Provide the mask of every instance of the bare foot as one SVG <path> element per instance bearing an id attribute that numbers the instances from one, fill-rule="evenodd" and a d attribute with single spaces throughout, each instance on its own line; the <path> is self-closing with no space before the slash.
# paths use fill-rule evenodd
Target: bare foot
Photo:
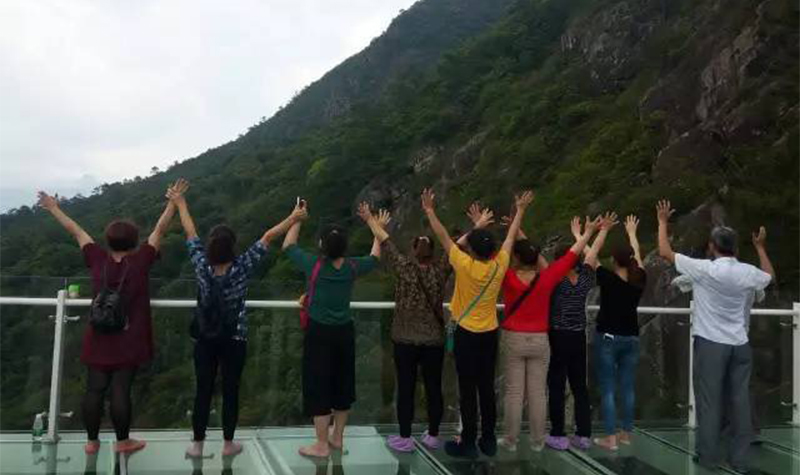
<path id="1" fill-rule="evenodd" d="M 188 458 L 203 458 L 204 442 L 202 441 L 193 441 L 191 445 L 186 449 L 185 456 Z"/>
<path id="2" fill-rule="evenodd" d="M 621 431 L 618 435 L 618 441 L 620 444 L 629 445 L 631 444 L 632 438 L 630 433 L 625 431 Z"/>
<path id="3" fill-rule="evenodd" d="M 85 445 L 84 449 L 86 454 L 89 455 L 93 455 L 97 454 L 100 448 L 100 441 L 98 440 L 89 440 Z"/>
<path id="4" fill-rule="evenodd" d="M 228 456 L 232 456 L 237 455 L 243 451 L 243 447 L 240 443 L 232 441 L 225 441 L 223 446 L 222 455 L 227 457 Z"/>
<path id="5" fill-rule="evenodd" d="M 618 450 L 617 439 L 615 435 L 610 435 L 608 436 L 594 439 L 594 444 L 598 446 L 607 450 L 614 451 Z"/>
<path id="6" fill-rule="evenodd" d="M 337 439 L 333 437 L 329 439 L 329 443 L 330 447 L 336 450 L 342 450 L 343 448 L 343 437 Z"/>
<path id="7" fill-rule="evenodd" d="M 114 450 L 118 453 L 132 453 L 138 451 L 142 449 L 146 446 L 146 442 L 138 440 L 132 439 L 125 439 L 127 440 L 118 441 L 115 446 Z"/>
<path id="8" fill-rule="evenodd" d="M 318 442 L 312 445 L 302 447 L 297 451 L 300 455 L 308 457 L 323 458 L 327 458 L 330 454 L 330 448 L 328 443 L 323 444 Z"/>

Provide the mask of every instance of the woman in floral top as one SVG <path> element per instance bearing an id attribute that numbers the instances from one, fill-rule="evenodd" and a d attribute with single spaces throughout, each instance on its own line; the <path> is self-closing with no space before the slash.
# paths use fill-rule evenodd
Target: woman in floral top
<path id="1" fill-rule="evenodd" d="M 421 368 L 426 395 L 428 419 L 428 429 L 421 440 L 428 448 L 437 449 L 441 445 L 438 436 L 444 409 L 442 390 L 442 376 L 444 355 L 445 327 L 443 304 L 446 283 L 452 271 L 445 255 L 434 257 L 434 241 L 428 236 L 417 236 L 412 240 L 412 255 L 403 255 L 384 228 L 388 220 L 388 213 L 382 209 L 376 217 L 371 212 L 368 204 L 362 202 L 358 213 L 370 227 L 376 239 L 381 242 L 381 249 L 390 270 L 395 276 L 395 308 L 391 330 L 398 387 L 396 406 L 400 435 L 390 436 L 387 442 L 391 448 L 400 452 L 412 452 L 415 447 L 411 434 L 411 427 L 414 416 L 414 407 L 417 372 Z"/>

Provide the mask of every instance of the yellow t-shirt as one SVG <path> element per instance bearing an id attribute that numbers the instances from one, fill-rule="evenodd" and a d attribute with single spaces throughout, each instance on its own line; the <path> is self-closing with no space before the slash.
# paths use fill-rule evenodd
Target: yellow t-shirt
<path id="1" fill-rule="evenodd" d="M 476 260 L 453 244 L 449 254 L 449 260 L 454 269 L 455 277 L 455 288 L 451 304 L 452 318 L 457 321 L 469 305 L 479 294 L 489 281 L 496 266 L 497 270 L 491 283 L 481 298 L 467 315 L 461 320 L 460 324 L 464 329 L 477 333 L 492 331 L 498 327 L 497 310 L 496 306 L 504 275 L 509 265 L 510 257 L 508 253 L 502 250 L 492 259 L 487 261 Z"/>

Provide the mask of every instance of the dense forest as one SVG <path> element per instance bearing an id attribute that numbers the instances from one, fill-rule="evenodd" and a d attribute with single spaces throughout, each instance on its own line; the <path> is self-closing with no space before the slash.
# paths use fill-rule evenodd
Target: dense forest
<path id="1" fill-rule="evenodd" d="M 798 5 L 790 0 L 423 0 L 399 15 L 380 38 L 308 87 L 271 118 L 251 127 L 237 139 L 152 176 L 99 186 L 92 196 L 68 199 L 62 207 L 97 238 L 108 220 L 126 216 L 146 229 L 156 223 L 167 183 L 181 176 L 193 182 L 188 198 L 201 232 L 222 221 L 237 229 L 243 246 L 288 213 L 298 193 L 309 201 L 312 219 L 304 234 L 305 244 L 314 246 L 314 228 L 331 220 L 351 227 L 353 253 L 367 250 L 371 235 L 354 217 L 354 205 L 363 198 L 394 212 L 392 232 L 402 244 L 426 226 L 418 205 L 419 190 L 432 185 L 440 198 L 441 216 L 448 226 L 466 227 L 462 211 L 475 199 L 502 212 L 509 207 L 511 193 L 524 187 L 538 193 L 525 227 L 548 251 L 564 236 L 569 217 L 608 210 L 641 215 L 641 240 L 648 254 L 648 304 L 686 305 L 688 299 L 667 286 L 672 275 L 652 252 L 655 235 L 654 202 L 668 196 L 678 208 L 673 236 L 678 250 L 699 255 L 712 224 L 725 223 L 741 231 L 741 259 L 754 261 L 748 233 L 763 223 L 770 232 L 768 246 L 781 278 L 768 295 L 769 306 L 785 306 L 797 299 L 800 229 L 798 207 Z M 295 312 L 252 311 L 252 330 L 243 397 L 243 423 L 273 425 L 305 423 L 299 409 L 299 359 L 301 335 Z M 0 216 L 1 294 L 50 296 L 66 282 L 85 282 L 83 262 L 75 244 L 44 211 L 24 207 Z M 46 311 L 3 306 L 0 324 L 1 428 L 24 429 L 47 404 L 52 337 Z M 142 373 L 137 386 L 137 427 L 188 426 L 193 377 L 187 328 L 189 311 L 155 311 L 158 359 Z M 675 317 L 642 317 L 644 354 L 640 368 L 638 418 L 679 419 L 685 398 L 686 330 Z M 358 316 L 359 399 L 355 422 L 393 422 L 393 378 L 387 335 L 391 312 L 362 312 Z M 752 329 L 756 358 L 755 386 L 761 418 L 773 423 L 787 417 L 777 402 L 788 393 L 791 358 L 777 320 L 756 319 Z M 161 260 L 154 270 L 154 296 L 192 299 L 193 286 L 183 239 L 177 223 L 164 240 Z M 295 298 L 302 288 L 299 276 L 277 252 L 252 283 L 251 298 Z M 63 408 L 77 410 L 84 376 L 77 358 L 82 324 L 70 324 Z M 358 285 L 358 299 L 382 300 L 391 298 L 391 277 L 380 272 Z M 449 406 L 455 404 L 452 370 L 447 377 Z"/>

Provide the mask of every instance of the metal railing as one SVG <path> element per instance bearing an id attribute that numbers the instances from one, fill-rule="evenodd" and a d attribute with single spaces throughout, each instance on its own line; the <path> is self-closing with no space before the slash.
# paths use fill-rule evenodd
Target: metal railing
<path id="1" fill-rule="evenodd" d="M 68 299 L 66 290 L 59 290 L 55 298 L 37 298 L 0 296 L 0 305 L 40 306 L 55 307 L 53 354 L 47 430 L 45 441 L 54 443 L 58 440 L 64 348 L 64 327 L 66 323 L 80 319 L 66 314 L 69 307 L 87 307 L 92 301 L 88 299 Z M 792 326 L 792 401 L 782 401 L 782 405 L 792 407 L 792 424 L 800 427 L 800 303 L 794 303 L 792 309 L 752 309 L 751 316 L 776 316 L 792 317 L 792 323 L 781 323 L 782 326 Z M 696 427 L 695 398 L 693 384 L 693 350 L 691 331 L 689 331 L 689 358 L 687 371 L 689 392 L 687 406 L 689 427 Z M 693 301 L 688 308 L 660 307 L 639 307 L 638 313 L 648 315 L 686 315 L 690 318 L 687 326 L 691 326 L 694 306 Z M 298 302 L 290 300 L 248 300 L 245 305 L 250 308 L 267 309 L 288 309 L 299 308 Z M 155 308 L 192 308 L 196 306 L 196 300 L 183 300 L 153 299 L 150 304 Z M 385 310 L 394 308 L 394 302 L 379 302 L 357 301 L 350 304 L 352 309 L 362 309 Z M 590 305 L 588 311 L 597 311 L 599 307 Z M 497 306 L 502 309 L 502 305 Z"/>

